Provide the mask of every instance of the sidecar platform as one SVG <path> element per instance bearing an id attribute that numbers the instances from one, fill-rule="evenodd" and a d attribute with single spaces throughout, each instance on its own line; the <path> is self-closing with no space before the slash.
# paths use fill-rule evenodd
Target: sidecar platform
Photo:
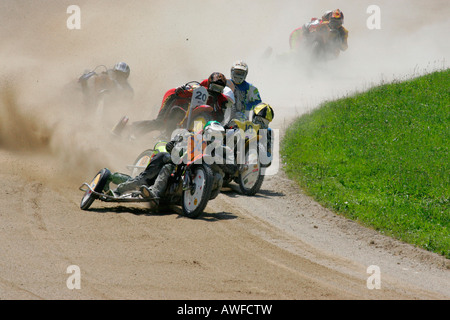
<path id="1" fill-rule="evenodd" d="M 98 200 L 106 202 L 148 202 L 152 200 L 144 197 L 140 191 L 134 191 L 130 193 L 127 193 L 118 197 L 116 197 L 102 193 L 97 192 L 91 188 L 91 186 L 87 183 L 83 183 L 78 189 L 84 192 L 88 192 L 88 190 L 91 194 L 95 195 Z"/>

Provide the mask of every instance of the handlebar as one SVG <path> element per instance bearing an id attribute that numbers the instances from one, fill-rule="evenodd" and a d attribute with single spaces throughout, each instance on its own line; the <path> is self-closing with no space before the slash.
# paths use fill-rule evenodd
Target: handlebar
<path id="1" fill-rule="evenodd" d="M 187 82 L 184 86 L 186 89 L 191 88 L 193 87 L 192 84 L 196 84 L 200 86 L 201 85 L 200 82 L 196 81 L 191 81 Z"/>

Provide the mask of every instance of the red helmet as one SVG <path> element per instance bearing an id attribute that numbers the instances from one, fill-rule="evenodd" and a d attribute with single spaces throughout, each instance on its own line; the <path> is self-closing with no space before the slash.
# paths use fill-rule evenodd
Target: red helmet
<path id="1" fill-rule="evenodd" d="M 207 81 L 207 88 L 210 93 L 222 93 L 224 88 L 226 87 L 227 82 L 226 78 L 224 74 L 217 72 L 213 72 L 209 77 Z"/>

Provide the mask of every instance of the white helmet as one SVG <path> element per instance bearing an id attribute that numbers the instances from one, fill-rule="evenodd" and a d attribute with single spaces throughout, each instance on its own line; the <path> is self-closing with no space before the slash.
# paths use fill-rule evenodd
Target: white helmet
<path id="1" fill-rule="evenodd" d="M 331 17 L 333 11 L 331 10 L 329 10 L 325 12 L 322 16 L 322 20 L 325 21 L 330 21 L 330 17 Z"/>
<path id="2" fill-rule="evenodd" d="M 205 125 L 203 129 L 203 135 L 205 140 L 208 141 L 214 140 L 212 139 L 221 137 L 222 138 L 225 133 L 225 129 L 218 121 L 212 120 L 214 121 L 208 121 Z"/>
<path id="3" fill-rule="evenodd" d="M 129 77 L 130 71 L 130 67 L 124 62 L 118 62 L 114 67 L 113 69 L 115 72 L 123 75 L 125 79 Z"/>
<path id="4" fill-rule="evenodd" d="M 234 63 L 231 68 L 231 78 L 235 84 L 240 84 L 245 81 L 246 77 L 248 73 L 248 67 L 246 63 L 241 60 L 239 60 Z"/>

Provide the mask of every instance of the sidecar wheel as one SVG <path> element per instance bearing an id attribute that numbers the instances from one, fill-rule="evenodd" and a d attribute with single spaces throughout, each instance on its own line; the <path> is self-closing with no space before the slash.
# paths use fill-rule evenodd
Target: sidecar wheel
<path id="1" fill-rule="evenodd" d="M 108 179 L 111 174 L 110 170 L 106 168 L 105 168 L 101 170 L 100 170 L 91 182 L 90 186 L 94 191 L 98 192 L 102 192 L 102 191 L 106 184 Z M 97 197 L 89 188 L 85 193 L 81 201 L 80 208 L 83 210 L 88 210 L 91 205 L 97 198 Z"/>
<path id="2" fill-rule="evenodd" d="M 145 169 L 148 165 L 149 164 L 154 152 L 153 150 L 145 150 L 138 156 L 134 162 L 134 167 L 132 168 L 130 176 L 134 178 L 144 171 Z"/>

